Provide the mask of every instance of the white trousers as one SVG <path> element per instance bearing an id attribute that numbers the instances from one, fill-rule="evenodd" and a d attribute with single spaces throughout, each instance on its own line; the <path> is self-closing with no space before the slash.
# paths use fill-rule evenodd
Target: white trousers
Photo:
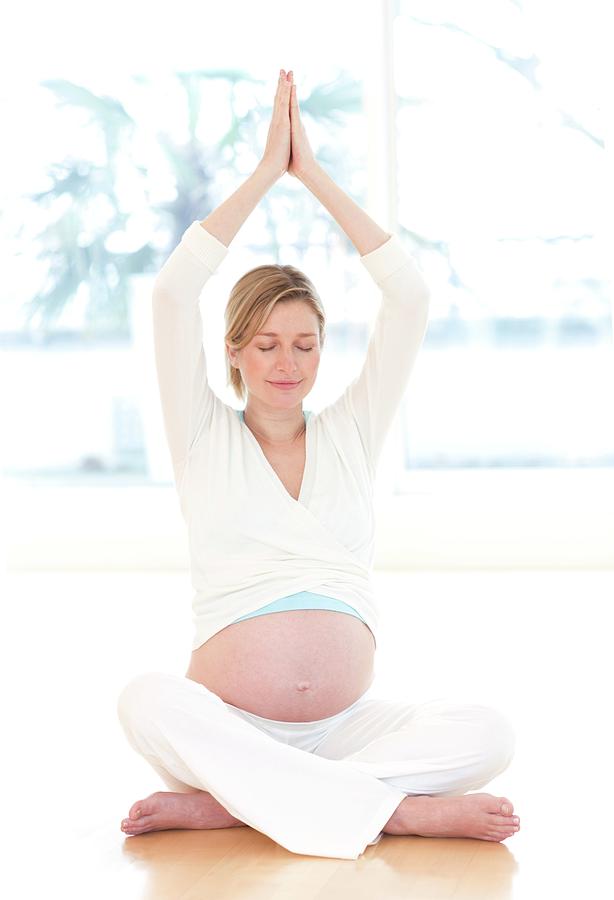
<path id="1" fill-rule="evenodd" d="M 507 767 L 514 753 L 515 737 L 509 720 L 493 708 L 475 704 L 456 704 L 440 699 L 418 704 L 374 698 L 372 687 L 350 707 L 333 716 L 311 722 L 282 722 L 257 716 L 227 703 L 202 685 L 181 675 L 152 672 L 136 675 L 120 692 L 117 713 L 130 745 L 154 768 L 171 791 L 206 790 L 237 819 L 265 834 L 292 853 L 354 860 L 380 839 L 384 825 L 407 794 L 453 796 L 480 789 Z"/>

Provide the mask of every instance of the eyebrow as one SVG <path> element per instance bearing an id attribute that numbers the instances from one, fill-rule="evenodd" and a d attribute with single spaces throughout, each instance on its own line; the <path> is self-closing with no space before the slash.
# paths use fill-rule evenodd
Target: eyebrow
<path id="1" fill-rule="evenodd" d="M 270 336 L 274 337 L 279 336 L 277 333 L 271 332 L 260 332 L 255 336 Z M 316 336 L 316 332 L 310 332 L 308 333 L 299 333 L 295 336 L 299 337 L 312 336 Z"/>

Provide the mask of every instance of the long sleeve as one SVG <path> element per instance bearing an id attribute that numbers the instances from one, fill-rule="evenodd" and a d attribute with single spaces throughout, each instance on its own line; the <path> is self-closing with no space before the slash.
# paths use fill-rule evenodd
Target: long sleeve
<path id="1" fill-rule="evenodd" d="M 429 307 L 429 289 L 414 259 L 405 249 L 399 237 L 393 233 L 386 243 L 359 259 L 382 292 L 382 300 L 370 339 L 364 364 L 358 376 L 348 387 L 346 393 L 364 445 L 374 472 L 387 434 L 408 383 L 409 377 L 426 331 Z"/>
<path id="2" fill-rule="evenodd" d="M 194 221 L 185 231 L 179 243 L 169 256 L 156 277 L 152 293 L 152 304 L 154 351 L 163 418 L 173 467 L 176 486 L 179 488 L 190 449 L 213 403 L 213 393 L 207 380 L 199 299 L 202 288 L 228 253 L 228 248 L 201 226 L 199 221 Z"/>

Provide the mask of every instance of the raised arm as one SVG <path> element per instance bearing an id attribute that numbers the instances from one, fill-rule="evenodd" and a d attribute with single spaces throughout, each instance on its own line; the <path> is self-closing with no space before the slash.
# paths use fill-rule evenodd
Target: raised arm
<path id="1" fill-rule="evenodd" d="M 347 398 L 374 472 L 387 435 L 404 393 L 427 328 L 430 294 L 429 289 L 413 257 L 408 253 L 398 235 L 385 233 L 319 166 L 301 179 L 331 213 L 361 253 L 360 261 L 382 292 L 382 299 L 370 338 L 364 363 L 359 375 L 348 387 L 342 398 Z"/>
<path id="2" fill-rule="evenodd" d="M 164 424 L 172 462 L 176 487 L 180 490 L 186 463 L 193 445 L 212 407 L 213 397 L 207 378 L 199 300 L 203 287 L 227 254 L 230 243 L 246 219 L 269 189 L 287 169 L 290 151 L 289 96 L 291 84 L 285 75 L 279 78 L 265 152 L 256 169 L 233 194 L 203 220 L 192 222 L 183 234 L 180 242 L 164 263 L 154 282 L 152 299 L 154 350 Z"/>
<path id="3" fill-rule="evenodd" d="M 258 167 L 236 191 L 203 221 L 194 221 L 185 231 L 180 242 L 163 265 L 154 282 L 152 298 L 154 349 L 160 397 L 166 435 L 170 452 L 176 486 L 178 490 L 191 448 L 213 405 L 213 393 L 208 383 L 199 298 L 205 284 L 228 253 L 228 245 L 244 221 L 275 180 L 268 169 Z"/>
<path id="4" fill-rule="evenodd" d="M 374 471 L 388 431 L 401 400 L 426 330 L 429 305 L 429 289 L 413 258 L 406 250 L 397 234 L 388 234 L 338 186 L 315 160 L 302 123 L 295 89 L 293 85 L 290 104 L 292 147 L 292 159 L 289 171 L 301 180 L 328 210 L 356 247 L 362 263 L 382 292 L 382 301 L 370 339 L 365 361 L 359 375 L 349 386 L 340 401 L 348 401 Z"/>
<path id="5" fill-rule="evenodd" d="M 394 233 L 385 244 L 359 259 L 381 291 L 382 298 L 361 371 L 345 392 L 365 446 L 374 472 L 391 424 L 399 407 L 427 328 L 429 309 L 429 290 L 414 260 L 407 252 L 398 236 Z"/>

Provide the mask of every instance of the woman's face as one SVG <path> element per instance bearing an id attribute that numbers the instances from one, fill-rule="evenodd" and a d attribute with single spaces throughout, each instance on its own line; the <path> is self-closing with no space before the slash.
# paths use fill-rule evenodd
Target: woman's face
<path id="1" fill-rule="evenodd" d="M 227 347 L 231 362 L 239 368 L 248 393 L 271 405 L 286 408 L 296 406 L 309 393 L 315 382 L 320 360 L 320 351 L 318 319 L 309 305 L 301 301 L 278 302 L 261 329 L 241 351 L 233 351 Z M 295 386 L 280 389 L 272 382 L 296 382 Z"/>

